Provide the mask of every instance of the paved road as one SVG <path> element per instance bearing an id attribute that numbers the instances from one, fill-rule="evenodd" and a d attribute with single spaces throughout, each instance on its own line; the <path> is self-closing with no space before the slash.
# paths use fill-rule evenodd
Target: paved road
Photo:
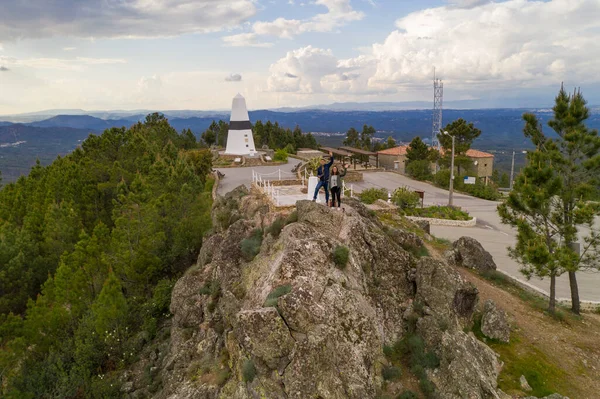
<path id="1" fill-rule="evenodd" d="M 515 232 L 511 227 L 502 224 L 496 210 L 497 202 L 484 200 L 461 194 L 454 193 L 454 204 L 463 208 L 478 219 L 477 226 L 472 228 L 462 228 L 438 226 L 432 226 L 431 231 L 434 236 L 455 240 L 463 236 L 468 236 L 477 239 L 492 255 L 499 269 L 513 276 L 523 279 L 519 271 L 519 266 L 515 261 L 508 257 L 506 248 L 515 244 Z M 415 181 L 405 176 L 389 172 L 377 172 L 373 173 L 364 173 L 364 182 L 354 184 L 354 192 L 359 192 L 366 188 L 377 187 L 392 190 L 400 186 L 405 186 L 425 192 L 424 201 L 425 205 L 446 205 L 448 201 L 448 191 L 436 187 L 427 183 Z M 600 273 L 586 273 L 580 272 L 578 276 L 581 300 L 600 301 Z M 557 279 L 557 298 L 570 298 L 570 292 L 567 275 L 563 275 Z M 549 288 L 549 280 L 532 279 L 528 282 L 547 292 Z"/>

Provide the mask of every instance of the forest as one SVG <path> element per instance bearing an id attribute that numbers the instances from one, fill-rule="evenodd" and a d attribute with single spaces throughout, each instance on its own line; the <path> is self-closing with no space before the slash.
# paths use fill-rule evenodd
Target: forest
<path id="1" fill-rule="evenodd" d="M 100 135 L 91 134 L 76 150 L 45 167 L 38 163 L 28 175 L 0 189 L 0 356 L 1 398 L 102 398 L 120 396 L 114 375 L 136 359 L 143 345 L 154 337 L 159 327 L 169 316 L 170 293 L 175 281 L 196 259 L 204 235 L 211 227 L 212 158 L 209 151 L 201 148 L 191 131 L 184 129 L 180 135 L 161 114 L 152 114 L 129 128 L 110 128 Z"/>

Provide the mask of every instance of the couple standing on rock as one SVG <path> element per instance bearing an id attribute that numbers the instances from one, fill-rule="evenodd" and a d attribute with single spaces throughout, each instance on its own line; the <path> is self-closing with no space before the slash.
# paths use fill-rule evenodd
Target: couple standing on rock
<path id="1" fill-rule="evenodd" d="M 342 172 L 341 173 L 336 165 L 331 168 L 334 162 L 334 158 L 332 152 L 329 152 L 330 160 L 327 164 L 323 157 L 320 161 L 320 165 L 317 170 L 317 177 L 320 179 L 314 191 L 313 202 L 315 201 L 321 188 L 324 187 L 325 191 L 326 203 L 332 207 L 336 207 L 336 197 L 337 199 L 337 207 L 340 208 L 341 204 L 341 192 L 343 189 L 343 178 L 346 174 L 348 165 L 341 165 Z M 332 198 L 331 203 L 329 200 L 329 195 L 330 191 Z"/>

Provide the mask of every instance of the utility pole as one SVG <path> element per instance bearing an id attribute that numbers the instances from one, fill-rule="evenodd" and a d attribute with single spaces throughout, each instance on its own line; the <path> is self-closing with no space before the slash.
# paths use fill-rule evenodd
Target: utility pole
<path id="1" fill-rule="evenodd" d="M 453 207 L 453 193 L 454 171 L 454 164 L 455 142 L 455 137 L 451 135 L 452 139 L 452 143 L 451 162 L 451 169 L 449 187 L 449 207 Z M 448 131 L 443 133 L 448 134 Z"/>
<path id="2" fill-rule="evenodd" d="M 511 171 L 510 177 L 510 181 L 509 188 L 511 192 L 513 188 L 514 164 L 515 160 L 515 151 L 513 150 L 512 156 Z"/>

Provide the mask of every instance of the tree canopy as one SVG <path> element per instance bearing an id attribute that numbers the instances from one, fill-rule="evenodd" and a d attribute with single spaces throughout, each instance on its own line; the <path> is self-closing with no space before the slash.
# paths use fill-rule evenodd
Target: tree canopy
<path id="1" fill-rule="evenodd" d="M 0 396 L 17 398 L 76 397 L 119 397 L 119 391 L 111 388 L 111 376 L 136 355 L 134 336 L 142 330 L 151 337 L 156 333 L 156 326 L 168 313 L 168 304 L 158 308 L 154 305 L 156 293 L 162 293 L 196 259 L 204 234 L 210 227 L 212 157 L 207 150 L 198 149 L 194 135 L 188 130 L 178 134 L 161 114 L 150 114 L 145 121 L 129 128 L 112 128 L 99 135 L 91 135 L 71 154 L 58 158 L 49 166 L 34 165 L 29 175 L 0 189 L 0 345 L 0 369 L 4 370 Z"/>

